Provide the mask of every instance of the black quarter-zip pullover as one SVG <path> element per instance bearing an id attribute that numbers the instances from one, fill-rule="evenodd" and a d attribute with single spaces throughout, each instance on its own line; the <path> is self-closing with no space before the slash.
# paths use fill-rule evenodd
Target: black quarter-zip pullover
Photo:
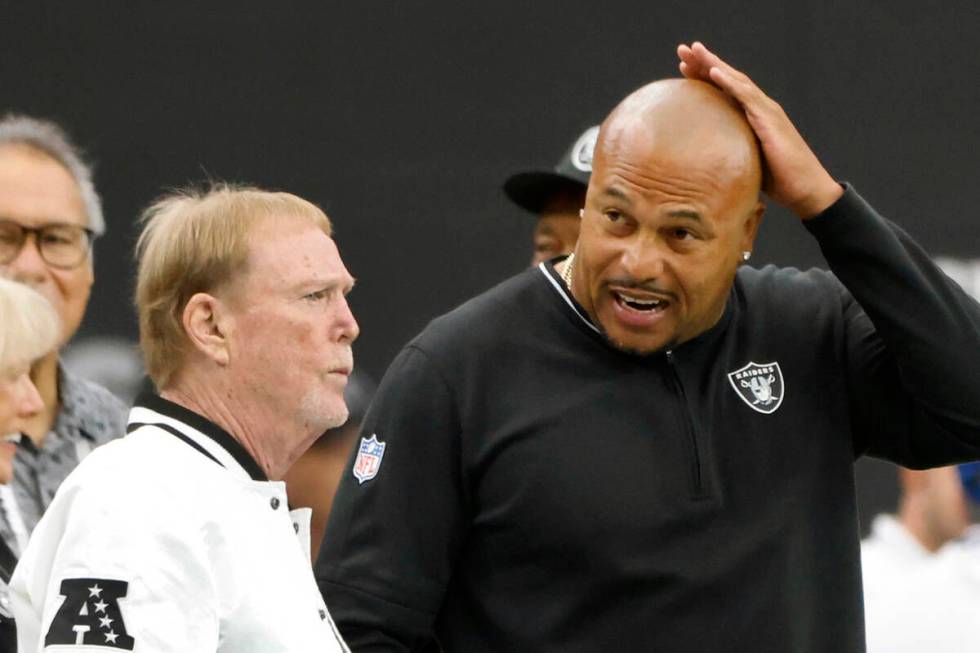
<path id="1" fill-rule="evenodd" d="M 363 430 L 385 445 L 376 473 L 344 476 L 316 569 L 321 590 L 353 652 L 421 650 L 435 637 L 447 653 L 520 652 L 851 652 L 864 650 L 857 523 L 852 470 L 854 457 L 868 452 L 909 466 L 930 466 L 980 457 L 980 307 L 942 274 L 916 244 L 848 189 L 835 206 L 805 224 L 820 244 L 834 272 L 741 268 L 720 322 L 698 337 L 666 352 L 640 357 L 617 351 L 587 320 L 550 264 L 525 272 L 434 321 L 400 353 L 385 376 Z"/>

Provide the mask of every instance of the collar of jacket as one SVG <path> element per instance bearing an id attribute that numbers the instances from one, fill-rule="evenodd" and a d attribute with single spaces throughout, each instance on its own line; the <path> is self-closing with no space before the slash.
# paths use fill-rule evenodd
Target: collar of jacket
<path id="1" fill-rule="evenodd" d="M 248 452 L 241 443 L 226 431 L 210 420 L 180 405 L 163 398 L 150 392 L 138 395 L 133 406 L 146 408 L 184 423 L 202 433 L 214 441 L 228 452 L 242 467 L 254 481 L 269 481 L 268 477 L 257 462 Z"/>

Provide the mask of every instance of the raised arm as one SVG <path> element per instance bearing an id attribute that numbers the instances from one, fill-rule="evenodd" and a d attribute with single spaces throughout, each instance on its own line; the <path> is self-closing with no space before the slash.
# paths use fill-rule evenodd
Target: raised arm
<path id="1" fill-rule="evenodd" d="M 817 240 L 832 271 L 842 283 L 841 307 L 845 326 L 842 345 L 854 419 L 855 451 L 887 458 L 911 467 L 928 467 L 980 457 L 980 306 L 939 270 L 925 251 L 905 232 L 876 213 L 853 189 L 846 189 L 827 172 L 780 106 L 763 92 L 747 75 L 733 68 L 699 42 L 679 46 L 680 70 L 686 77 L 714 83 L 740 104 L 761 145 L 767 169 L 765 190 L 772 199 L 794 211 Z"/>
<path id="2" fill-rule="evenodd" d="M 787 207 L 803 219 L 808 219 L 822 212 L 841 196 L 843 189 L 826 170 L 790 120 L 780 105 L 765 94 L 748 76 L 729 65 L 699 42 L 678 46 L 679 66 L 685 77 L 713 83 L 726 92 L 740 104 L 761 145 L 766 165 L 765 192 L 776 202 Z"/>

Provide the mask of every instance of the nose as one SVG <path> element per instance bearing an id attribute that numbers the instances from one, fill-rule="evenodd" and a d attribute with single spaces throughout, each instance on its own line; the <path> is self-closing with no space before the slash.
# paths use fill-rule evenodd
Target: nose
<path id="1" fill-rule="evenodd" d="M 621 258 L 623 270 L 632 280 L 639 282 L 658 279 L 663 276 L 666 264 L 665 244 L 656 235 L 648 235 L 641 232 L 629 241 L 624 248 Z"/>
<path id="2" fill-rule="evenodd" d="M 21 418 L 27 418 L 39 412 L 44 406 L 43 401 L 36 386 L 30 378 L 29 374 L 25 372 L 21 376 L 17 381 L 18 391 L 15 399 L 15 403 L 16 414 Z"/>
<path id="3" fill-rule="evenodd" d="M 358 336 L 360 331 L 359 326 L 351 310 L 346 297 L 342 297 L 339 309 L 334 326 L 338 340 L 343 342 L 352 343 Z"/>

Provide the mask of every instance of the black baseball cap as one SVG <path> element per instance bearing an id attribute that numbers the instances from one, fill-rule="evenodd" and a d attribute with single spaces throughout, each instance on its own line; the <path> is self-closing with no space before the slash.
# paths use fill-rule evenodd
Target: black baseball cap
<path id="1" fill-rule="evenodd" d="M 533 213 L 540 213 L 549 199 L 561 191 L 584 191 L 587 187 L 591 171 L 592 161 L 599 125 L 588 128 L 580 134 L 552 170 L 534 170 L 517 173 L 511 176 L 504 182 L 503 189 L 508 198 L 519 206 Z"/>

